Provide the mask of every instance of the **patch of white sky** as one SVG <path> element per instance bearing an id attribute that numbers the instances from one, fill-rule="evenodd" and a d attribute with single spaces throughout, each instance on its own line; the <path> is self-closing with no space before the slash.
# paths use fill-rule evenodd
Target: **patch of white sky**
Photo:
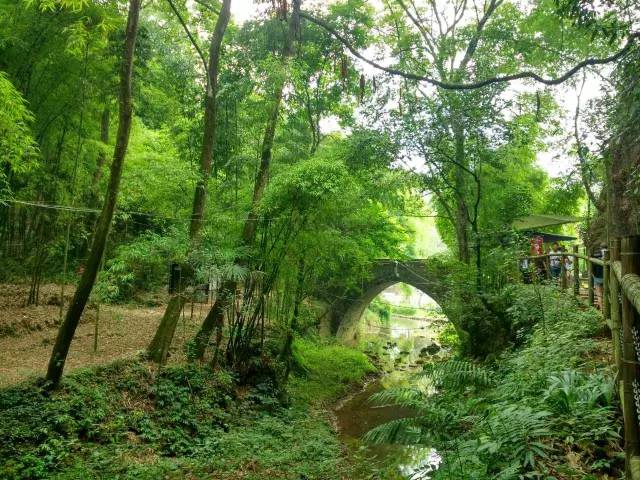
<path id="1" fill-rule="evenodd" d="M 241 24 L 253 18 L 255 18 L 260 11 L 260 7 L 252 0 L 232 0 L 231 5 L 231 10 L 233 18 L 237 24 Z"/>
<path id="2" fill-rule="evenodd" d="M 537 155 L 537 164 L 552 177 L 559 177 L 570 173 L 576 166 L 575 155 L 571 153 L 574 148 L 573 127 L 574 117 L 583 75 L 575 75 L 574 81 L 550 88 L 560 108 L 558 122 L 561 128 L 561 134 L 545 139 L 545 146 Z M 232 15 L 236 23 L 241 24 L 261 15 L 266 7 L 264 3 L 259 5 L 255 0 L 232 0 Z M 585 111 L 588 103 L 602 95 L 602 83 L 600 78 L 595 72 L 587 72 L 585 85 L 580 98 L 581 111 Z M 504 93 L 505 98 L 514 98 L 521 93 L 542 90 L 544 86 L 531 82 L 520 81 L 512 83 Z M 375 58 L 382 64 L 390 64 L 391 56 L 389 49 L 378 46 L 362 51 L 367 58 Z M 324 134 L 339 131 L 345 132 L 336 117 L 327 117 L 320 122 Z M 359 60 L 354 59 L 356 67 L 368 78 L 381 75 L 377 69 Z M 410 158 L 406 164 L 408 168 L 420 170 L 422 161 L 418 158 Z M 308 8 L 321 6 L 332 2 L 311 1 L 307 0 L 303 5 Z M 528 0 L 523 0 L 518 3 L 524 10 L 532 5 Z M 379 0 L 372 0 L 371 3 L 380 11 L 383 3 Z M 585 141 L 595 147 L 594 138 L 588 135 Z M 587 131 L 582 119 L 579 124 L 580 131 Z M 447 6 L 440 13 L 447 13 Z"/>

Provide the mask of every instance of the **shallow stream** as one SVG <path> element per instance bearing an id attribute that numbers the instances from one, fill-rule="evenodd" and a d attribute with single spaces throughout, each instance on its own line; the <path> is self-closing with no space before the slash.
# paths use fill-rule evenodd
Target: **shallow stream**
<path id="1" fill-rule="evenodd" d="M 385 327 L 386 331 L 375 333 L 379 346 L 382 338 L 382 352 L 376 360 L 387 370 L 381 377 L 368 383 L 363 390 L 347 398 L 339 404 L 335 411 L 339 433 L 342 441 L 352 452 L 377 465 L 393 468 L 403 478 L 414 480 L 427 480 L 440 462 L 440 458 L 434 449 L 392 445 L 373 445 L 362 442 L 363 435 L 373 428 L 396 419 L 405 418 L 416 414 L 412 410 L 396 406 L 377 406 L 370 401 L 370 397 L 391 385 L 400 385 L 426 361 L 430 361 L 432 357 L 426 350 L 434 351 L 433 345 L 438 329 L 421 319 L 392 318 L 389 327 Z M 439 355 L 440 351 L 433 354 Z"/>

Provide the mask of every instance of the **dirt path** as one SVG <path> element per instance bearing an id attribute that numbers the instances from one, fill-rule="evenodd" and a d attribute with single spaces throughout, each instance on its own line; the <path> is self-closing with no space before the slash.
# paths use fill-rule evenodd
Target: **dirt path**
<path id="1" fill-rule="evenodd" d="M 11 335 L 0 336 L 0 387 L 14 384 L 34 376 L 42 376 L 45 372 L 51 349 L 57 333 L 55 324 L 59 314 L 59 305 L 47 305 L 47 296 L 43 296 L 44 305 L 25 307 L 15 300 L 17 291 L 23 292 L 14 286 L 0 285 L 0 325 L 10 326 Z M 78 328 L 67 359 L 66 371 L 70 371 L 74 369 L 107 363 L 116 359 L 132 357 L 143 351 L 152 337 L 164 311 L 164 305 L 152 307 L 102 305 L 100 312 L 100 319 L 98 333 L 98 352 L 93 352 L 96 310 L 90 308 L 84 315 Z M 195 304 L 192 318 L 190 304 L 186 307 L 183 320 L 179 323 L 173 347 L 172 360 L 177 361 L 184 359 L 183 344 L 193 336 L 207 311 L 207 304 Z"/>

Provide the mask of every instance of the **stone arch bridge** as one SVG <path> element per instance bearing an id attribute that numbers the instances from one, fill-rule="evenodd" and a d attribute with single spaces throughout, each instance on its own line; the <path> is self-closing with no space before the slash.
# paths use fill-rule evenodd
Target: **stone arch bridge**
<path id="1" fill-rule="evenodd" d="M 341 295 L 334 295 L 334 299 L 330 304 L 328 314 L 331 324 L 331 333 L 335 334 L 341 340 L 349 343 L 357 341 L 358 331 L 358 325 L 365 310 L 372 300 L 385 289 L 397 283 L 406 283 L 427 294 L 443 307 L 446 299 L 448 270 L 442 263 L 435 259 L 425 259 L 395 260 L 384 259 L 375 261 L 369 278 L 364 280 L 358 289 L 354 289 Z"/>

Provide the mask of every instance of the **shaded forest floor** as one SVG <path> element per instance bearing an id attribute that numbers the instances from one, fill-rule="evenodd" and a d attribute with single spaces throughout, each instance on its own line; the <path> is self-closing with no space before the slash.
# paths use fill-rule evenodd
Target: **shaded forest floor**
<path id="1" fill-rule="evenodd" d="M 31 377 L 44 374 L 53 343 L 57 333 L 57 324 L 59 317 L 59 302 L 60 286 L 51 284 L 41 286 L 39 305 L 24 306 L 28 293 L 28 285 L 0 285 L 0 387 L 11 385 Z M 132 305 L 101 305 L 98 329 L 98 350 L 94 352 L 96 309 L 92 304 L 83 316 L 71 347 L 66 367 L 69 372 L 81 367 L 101 365 L 119 359 L 132 358 L 146 348 L 156 329 L 164 312 L 164 305 L 147 306 L 130 304 Z M 177 329 L 171 356 L 171 362 L 184 361 L 183 346 L 195 333 L 208 309 L 208 304 L 194 303 L 192 316 L 190 303 L 185 309 L 184 316 Z M 74 287 L 69 285 L 65 291 L 66 303 L 70 300 Z"/>
<path id="2" fill-rule="evenodd" d="M 355 458 L 349 456 L 337 437 L 327 412 L 334 401 L 363 380 L 374 368 L 363 353 L 337 345 L 303 340 L 294 345 L 301 370 L 293 376 L 286 393 L 276 389 L 268 373 L 248 385 L 239 385 L 233 376 L 224 371 L 214 373 L 198 365 L 171 365 L 159 372 L 156 367 L 137 359 L 116 361 L 106 366 L 80 369 L 65 377 L 61 389 L 48 396 L 31 382 L 0 390 L 0 478 L 7 479 L 205 479 L 233 480 L 300 479 L 332 480 L 353 478 Z M 368 475 L 374 474 L 376 467 L 368 462 Z"/>

